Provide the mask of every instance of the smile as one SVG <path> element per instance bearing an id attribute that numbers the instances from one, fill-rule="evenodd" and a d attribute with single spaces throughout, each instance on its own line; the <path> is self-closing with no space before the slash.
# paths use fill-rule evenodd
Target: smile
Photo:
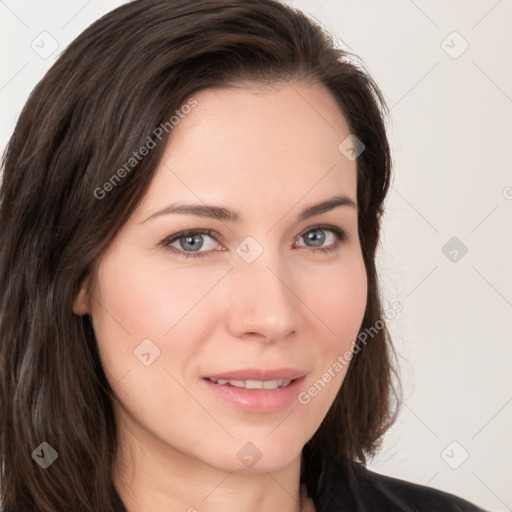
<path id="1" fill-rule="evenodd" d="M 295 378 L 274 378 L 270 380 L 242 379 L 203 378 L 201 381 L 206 393 L 215 400 L 230 406 L 247 412 L 268 413 L 283 410 L 298 401 L 298 396 L 302 389 L 305 379 L 305 375 Z"/>

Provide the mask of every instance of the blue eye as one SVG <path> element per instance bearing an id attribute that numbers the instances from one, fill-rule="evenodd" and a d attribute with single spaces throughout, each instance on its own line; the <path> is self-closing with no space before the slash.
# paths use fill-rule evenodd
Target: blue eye
<path id="1" fill-rule="evenodd" d="M 171 236 L 162 242 L 163 246 L 169 248 L 171 251 L 188 258 L 192 257 L 193 258 L 204 257 L 209 256 L 211 251 L 203 251 L 199 252 L 198 250 L 202 248 L 204 244 L 203 239 L 205 235 L 209 236 L 215 240 L 213 230 L 208 230 L 196 230 L 184 231 Z M 181 248 L 171 246 L 171 244 L 178 242 Z M 198 249 L 193 251 L 186 250 L 186 248 Z"/>
<path id="2" fill-rule="evenodd" d="M 316 233 L 329 232 L 334 239 L 332 243 L 326 246 L 318 247 L 312 246 L 308 246 L 314 254 L 318 252 L 325 253 L 337 250 L 341 242 L 346 240 L 347 237 L 345 231 L 333 226 L 317 226 L 307 230 L 298 238 L 303 238 L 308 241 L 321 244 L 326 241 L 326 236 L 322 234 L 320 236 Z"/>
<path id="3" fill-rule="evenodd" d="M 208 236 L 218 243 L 221 238 L 219 234 L 212 230 L 208 229 L 199 229 L 183 231 L 170 236 L 161 242 L 162 246 L 177 254 L 186 258 L 202 258 L 211 256 L 214 249 L 206 251 L 200 251 L 204 244 L 204 236 Z M 334 226 L 317 226 L 307 230 L 300 235 L 299 239 L 303 238 L 306 241 L 321 245 L 328 238 L 321 232 L 328 232 L 334 237 L 334 241 L 330 245 L 317 247 L 305 245 L 314 253 L 325 253 L 335 251 L 339 246 L 341 242 L 346 240 L 347 236 L 343 230 Z M 173 244 L 178 243 L 179 247 L 173 246 Z"/>

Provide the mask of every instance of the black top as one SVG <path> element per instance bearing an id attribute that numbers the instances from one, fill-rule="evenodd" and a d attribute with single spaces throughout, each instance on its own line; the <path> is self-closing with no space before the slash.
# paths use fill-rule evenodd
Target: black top
<path id="1" fill-rule="evenodd" d="M 350 462 L 342 464 L 333 463 L 327 475 L 314 501 L 317 512 L 488 512 L 465 500 L 452 494 L 433 488 L 382 475 L 371 471 L 358 462 Z"/>

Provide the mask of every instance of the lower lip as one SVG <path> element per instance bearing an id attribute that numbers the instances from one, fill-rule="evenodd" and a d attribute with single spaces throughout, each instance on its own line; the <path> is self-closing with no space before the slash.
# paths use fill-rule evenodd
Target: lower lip
<path id="1" fill-rule="evenodd" d="M 272 390 L 258 389 L 254 390 L 226 385 L 219 385 L 207 379 L 203 379 L 207 389 L 223 400 L 242 410 L 253 412 L 272 412 L 280 410 L 288 406 L 296 400 L 305 377 L 305 375 L 291 382 L 288 386 L 282 387 Z"/>

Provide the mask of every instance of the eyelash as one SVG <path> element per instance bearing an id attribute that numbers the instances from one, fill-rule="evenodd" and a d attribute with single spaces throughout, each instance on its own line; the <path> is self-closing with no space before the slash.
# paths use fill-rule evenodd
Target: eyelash
<path id="1" fill-rule="evenodd" d="M 211 251 L 205 251 L 197 252 L 185 251 L 169 246 L 173 243 L 183 237 L 195 235 L 210 235 L 218 244 L 222 241 L 221 237 L 214 230 L 208 229 L 199 229 L 197 230 L 186 230 L 172 235 L 161 242 L 161 245 L 174 253 L 187 258 L 202 258 L 211 256 Z M 328 246 L 320 248 L 310 248 L 311 252 L 316 253 L 328 253 L 334 251 L 339 247 L 340 243 L 346 240 L 347 236 L 346 232 L 339 228 L 332 226 L 324 225 L 320 225 L 308 229 L 301 234 L 299 238 L 300 238 L 310 232 L 320 230 L 330 231 L 335 235 L 336 239 L 334 243 Z"/>

